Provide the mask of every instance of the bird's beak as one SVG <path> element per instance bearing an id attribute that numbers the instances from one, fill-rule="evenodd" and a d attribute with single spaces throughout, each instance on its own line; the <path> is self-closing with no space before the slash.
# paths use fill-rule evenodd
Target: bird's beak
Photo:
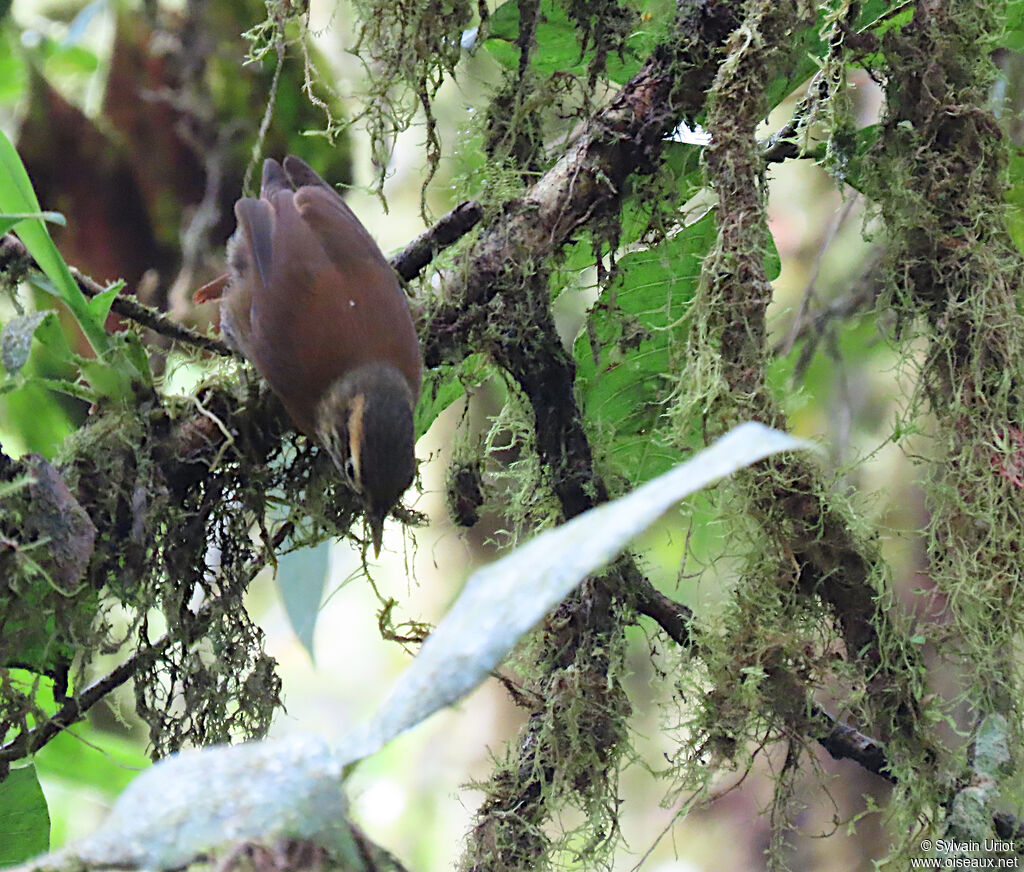
<path id="1" fill-rule="evenodd" d="M 384 515 L 380 515 L 375 513 L 367 513 L 366 519 L 370 529 L 372 544 L 375 558 L 379 557 L 382 541 Z"/>

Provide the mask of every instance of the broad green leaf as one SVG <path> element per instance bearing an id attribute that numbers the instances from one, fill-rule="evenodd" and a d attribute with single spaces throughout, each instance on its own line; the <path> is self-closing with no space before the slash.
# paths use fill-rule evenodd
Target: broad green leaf
<path id="1" fill-rule="evenodd" d="M 1005 28 L 998 42 L 999 47 L 1005 48 L 1018 52 L 1024 51 L 1024 0 L 1010 0 L 1006 9 Z"/>
<path id="2" fill-rule="evenodd" d="M 67 339 L 57 317 L 47 317 L 34 329 L 36 344 L 27 363 L 18 374 L 0 384 L 0 394 L 4 394 L 3 403 L 3 416 L 6 433 L 15 436 L 25 450 L 38 451 L 46 457 L 52 457 L 66 437 L 73 429 L 68 410 L 52 392 L 54 386 L 59 385 L 62 393 L 79 395 L 84 386 L 78 385 L 79 374 L 75 356 L 68 345 Z M 87 401 L 92 402 L 97 398 L 90 392 Z M 37 374 L 46 372 L 48 376 L 44 379 Z"/>
<path id="3" fill-rule="evenodd" d="M 299 640 L 310 656 L 314 660 L 313 639 L 324 589 L 329 572 L 330 542 L 326 541 L 314 547 L 301 548 L 280 557 L 277 564 L 276 582 L 290 623 Z"/>
<path id="4" fill-rule="evenodd" d="M 130 330 L 116 332 L 112 338 L 116 347 L 128 365 L 123 367 L 126 374 L 132 380 L 141 379 L 142 384 L 153 388 L 154 382 L 149 362 L 149 355 L 138 334 Z"/>
<path id="5" fill-rule="evenodd" d="M 415 438 L 418 439 L 426 433 L 439 414 L 464 394 L 464 387 L 458 376 L 459 366 L 444 365 L 428 371 L 425 375 L 421 395 L 414 414 L 414 424 Z"/>
<path id="6" fill-rule="evenodd" d="M 593 53 L 592 47 L 582 52 L 576 25 L 568 18 L 563 5 L 551 0 L 541 0 L 538 10 L 539 18 L 536 31 L 536 49 L 531 60 L 531 66 L 535 71 L 548 76 L 558 73 L 569 73 L 579 76 L 586 76 Z M 624 83 L 638 71 L 657 43 L 657 24 L 667 19 L 651 10 L 658 10 L 670 15 L 670 10 L 657 3 L 649 2 L 641 5 L 649 11 L 641 14 L 640 27 L 627 37 L 621 57 L 613 52 L 608 55 L 606 65 L 606 77 L 615 83 Z M 519 33 L 519 10 L 517 0 L 507 0 L 492 13 L 488 22 L 488 37 L 484 44 L 485 48 L 500 63 L 510 69 L 518 69 L 520 54 L 516 41 Z"/>
<path id="7" fill-rule="evenodd" d="M 704 186 L 703 170 L 700 161 L 703 148 L 696 145 L 678 142 L 666 142 L 663 148 L 663 160 L 661 170 L 663 183 L 666 189 L 655 189 L 656 194 L 665 194 L 665 199 L 674 204 L 684 204 Z M 631 180 L 626 180 L 630 187 L 628 196 L 624 199 L 619 245 L 624 246 L 636 243 L 648 229 L 653 209 L 660 204 L 650 201 L 647 197 L 634 195 Z"/>
<path id="8" fill-rule="evenodd" d="M 769 110 L 774 109 L 799 86 L 813 75 L 819 68 L 819 59 L 824 57 L 827 47 L 819 33 L 820 23 L 818 21 L 792 35 L 788 41 L 790 60 L 784 67 L 793 67 L 788 73 L 774 77 L 766 89 L 767 105 Z"/>
<path id="9" fill-rule="evenodd" d="M 89 358 L 79 357 L 79 366 L 83 376 L 95 393 L 98 399 L 102 397 L 119 397 L 124 398 L 130 396 L 132 384 L 132 374 L 126 360 L 119 359 L 112 365 L 104 359 Z"/>
<path id="10" fill-rule="evenodd" d="M 37 333 L 37 337 L 51 350 L 60 361 L 72 363 L 90 385 L 90 403 L 106 397 L 122 399 L 128 397 L 135 381 L 151 387 L 153 382 L 147 353 L 137 335 L 131 331 L 121 331 L 107 336 L 108 350 L 102 358 L 83 357 L 72 352 L 63 333 L 57 325 L 53 331 L 47 329 L 52 322 L 47 322 Z M 86 305 L 90 315 L 104 321 L 116 294 L 125 284 L 119 281 L 95 297 L 88 300 Z M 62 295 L 47 277 L 34 276 L 31 282 L 33 286 L 60 299 Z M 81 396 L 81 385 L 73 391 L 72 395 Z"/>
<path id="11" fill-rule="evenodd" d="M 31 765 L 11 770 L 5 780 L 0 783 L 0 865 L 22 862 L 48 849 L 49 845 L 50 823 L 46 802 L 34 766 Z"/>
<path id="12" fill-rule="evenodd" d="M 89 385 L 74 381 L 34 376 L 25 378 L 23 384 L 24 388 L 44 388 L 55 393 L 65 395 L 91 404 L 99 401 L 100 395 Z"/>
<path id="13" fill-rule="evenodd" d="M 44 40 L 40 47 L 40 51 L 44 58 L 45 70 L 48 79 L 52 79 L 71 75 L 95 72 L 99 66 L 99 59 L 94 52 L 82 46 L 76 45 L 70 45 L 52 40 Z"/>
<path id="14" fill-rule="evenodd" d="M 483 355 L 475 354 L 469 356 L 457 365 L 444 365 L 431 370 L 426 373 L 420 397 L 414 415 L 414 427 L 416 440 L 424 435 L 439 415 L 465 393 L 466 385 L 480 384 L 487 375 L 487 365 Z"/>
<path id="15" fill-rule="evenodd" d="M 671 328 L 685 318 L 700 279 L 701 263 L 715 239 L 714 215 L 709 214 L 660 245 L 625 255 L 618 263 L 619 273 L 591 310 L 587 328 L 576 341 L 573 352 L 577 363 L 577 387 L 587 425 L 595 431 L 595 444 L 606 447 L 606 462 L 632 482 L 643 482 L 667 470 L 678 458 L 678 449 L 659 436 L 662 404 L 675 382 L 670 353 Z"/>
<path id="16" fill-rule="evenodd" d="M 37 383 L 36 377 L 26 377 L 24 369 L 22 373 L 0 384 L 0 393 L 3 397 L 2 407 L 5 437 L 11 438 L 25 450 L 36 451 L 49 458 L 54 456 L 66 438 L 74 429 L 66 410 L 46 386 Z M 34 363 L 30 360 L 26 370 L 31 369 Z"/>
<path id="17" fill-rule="evenodd" d="M 140 743 L 94 727 L 87 721 L 75 725 L 54 737 L 33 759 L 42 778 L 53 777 L 100 791 L 113 798 L 130 784 L 141 770 L 147 769 L 151 762 Z"/>
<path id="18" fill-rule="evenodd" d="M 77 377 L 77 357 L 70 347 L 66 335 L 59 322 L 59 317 L 43 319 L 35 331 L 35 339 L 44 346 L 49 355 L 51 363 L 68 368 L 69 372 L 74 371 Z"/>
<path id="19" fill-rule="evenodd" d="M 860 17 L 859 33 L 870 33 L 879 38 L 883 36 L 889 31 L 901 28 L 912 20 L 915 4 L 912 0 L 894 3 L 883 0 L 872 0 L 863 6 Z"/>
<path id="20" fill-rule="evenodd" d="M 901 29 L 912 21 L 915 5 L 914 0 L 892 3 L 885 0 L 872 0 L 863 6 L 859 20 L 858 33 L 871 35 L 880 41 L 888 32 Z M 885 60 L 881 51 L 866 54 L 858 59 L 859 64 L 869 69 L 884 66 Z"/>

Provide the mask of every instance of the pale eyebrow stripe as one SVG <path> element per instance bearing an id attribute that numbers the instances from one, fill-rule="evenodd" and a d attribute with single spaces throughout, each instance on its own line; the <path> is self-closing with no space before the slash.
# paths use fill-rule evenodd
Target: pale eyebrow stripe
<path id="1" fill-rule="evenodd" d="M 365 405 L 365 395 L 361 392 L 353 396 L 350 405 L 348 424 L 349 448 L 349 455 L 352 460 L 355 472 L 355 479 L 357 484 L 361 484 L 361 468 L 360 447 L 362 443 L 363 429 L 363 421 Z"/>

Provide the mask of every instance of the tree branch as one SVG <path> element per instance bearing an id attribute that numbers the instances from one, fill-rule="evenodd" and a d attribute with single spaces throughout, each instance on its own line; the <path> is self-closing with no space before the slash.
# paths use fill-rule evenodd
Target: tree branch
<path id="1" fill-rule="evenodd" d="M 479 222 L 483 215 L 483 209 L 477 201 L 466 201 L 457 206 L 408 245 L 389 262 L 403 280 L 410 281 L 422 271 L 441 250 L 452 245 L 472 229 Z"/>
<path id="2" fill-rule="evenodd" d="M 509 277 L 517 274 L 524 264 L 540 264 L 567 244 L 581 227 L 617 212 L 628 177 L 636 172 L 650 172 L 658 163 L 667 136 L 685 121 L 692 121 L 703 107 L 706 91 L 714 75 L 716 50 L 737 23 L 734 3 L 709 3 L 691 11 L 678 27 L 677 41 L 659 46 L 636 75 L 620 90 L 607 107 L 593 118 L 565 153 L 520 199 L 505 203 L 465 258 L 466 269 L 450 279 L 446 287 L 448 302 L 436 306 L 424 340 L 424 355 L 428 368 L 458 359 L 466 353 L 469 330 L 492 298 L 509 290 Z"/>

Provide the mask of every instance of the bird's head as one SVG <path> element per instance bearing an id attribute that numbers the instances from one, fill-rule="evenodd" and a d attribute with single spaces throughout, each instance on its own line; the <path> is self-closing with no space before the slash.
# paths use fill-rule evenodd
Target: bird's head
<path id="1" fill-rule="evenodd" d="M 411 483 L 415 472 L 413 408 L 413 395 L 406 380 L 396 368 L 381 362 L 363 366 L 337 379 L 325 393 L 316 410 L 316 436 L 335 464 L 362 499 L 371 533 L 375 556 L 379 554 L 384 519 Z"/>

